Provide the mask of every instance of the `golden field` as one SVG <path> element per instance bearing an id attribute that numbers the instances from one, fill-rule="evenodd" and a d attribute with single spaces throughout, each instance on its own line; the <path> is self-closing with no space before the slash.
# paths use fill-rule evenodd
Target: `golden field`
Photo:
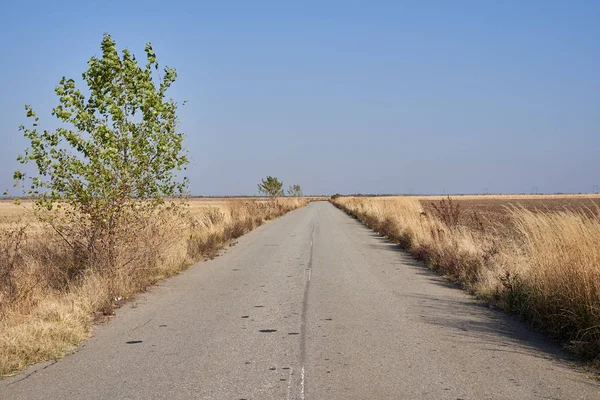
<path id="1" fill-rule="evenodd" d="M 69 245 L 60 234 L 48 224 L 37 222 L 32 203 L 15 204 L 11 201 L 0 201 L 0 376 L 16 372 L 35 362 L 62 357 L 91 335 L 93 322 L 103 319 L 125 301 L 159 280 L 176 274 L 198 260 L 214 257 L 219 250 L 236 238 L 265 222 L 307 204 L 309 200 L 300 198 L 284 198 L 276 200 L 240 198 L 236 199 L 191 199 L 176 212 L 165 212 L 136 227 L 135 232 L 125 230 L 120 234 L 116 254 L 111 254 L 111 266 L 104 260 L 94 259 L 94 263 L 82 262 L 82 249 Z"/>
<path id="2" fill-rule="evenodd" d="M 600 361 L 600 195 L 555 196 L 461 196 L 450 199 L 439 197 L 344 197 L 333 200 L 334 204 L 353 215 L 378 232 L 398 243 L 417 258 L 423 260 L 431 268 L 439 271 L 477 296 L 500 308 L 517 314 L 530 323 L 532 327 L 542 330 L 564 343 L 568 349 L 585 358 Z"/>

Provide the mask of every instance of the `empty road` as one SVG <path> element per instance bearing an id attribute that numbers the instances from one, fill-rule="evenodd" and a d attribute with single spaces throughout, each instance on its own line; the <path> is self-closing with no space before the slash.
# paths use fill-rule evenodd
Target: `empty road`
<path id="1" fill-rule="evenodd" d="M 401 251 L 328 203 L 317 202 L 270 222 L 239 239 L 238 244 L 216 259 L 198 264 L 139 297 L 136 303 L 125 306 L 112 321 L 96 328 L 95 336 L 66 359 L 35 366 L 22 374 L 0 381 L 0 400 L 60 399 L 324 399 L 600 399 L 600 384 L 571 367 L 560 349 L 513 318 L 487 308 L 408 257 Z"/>

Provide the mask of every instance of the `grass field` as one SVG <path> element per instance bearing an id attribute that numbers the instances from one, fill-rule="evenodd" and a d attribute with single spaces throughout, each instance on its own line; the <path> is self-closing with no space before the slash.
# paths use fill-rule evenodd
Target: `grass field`
<path id="1" fill-rule="evenodd" d="M 76 245 L 90 233 L 85 223 L 72 223 L 73 233 L 68 242 L 53 228 L 36 220 L 31 202 L 16 205 L 11 201 L 0 201 L 0 376 L 16 372 L 35 362 L 61 357 L 76 348 L 79 343 L 90 336 L 93 323 L 104 319 L 123 303 L 159 280 L 177 273 L 196 261 L 214 257 L 219 250 L 238 237 L 267 221 L 308 203 L 309 199 L 285 198 L 276 200 L 242 198 L 238 199 L 192 199 L 176 213 L 168 212 L 159 214 L 132 229 L 126 225 L 118 235 L 118 241 L 109 255 L 99 250 L 93 260 L 85 258 L 86 249 Z M 102 242 L 96 241 L 96 247 L 101 249 Z"/>
<path id="2" fill-rule="evenodd" d="M 544 331 L 564 343 L 567 348 L 584 358 L 600 360 L 600 196 L 596 195 L 555 196 L 461 196 L 452 198 L 432 197 L 342 197 L 333 201 L 336 205 L 401 245 L 417 258 L 426 262 L 428 266 L 441 272 L 477 296 L 503 309 L 520 315 L 534 327 Z"/>

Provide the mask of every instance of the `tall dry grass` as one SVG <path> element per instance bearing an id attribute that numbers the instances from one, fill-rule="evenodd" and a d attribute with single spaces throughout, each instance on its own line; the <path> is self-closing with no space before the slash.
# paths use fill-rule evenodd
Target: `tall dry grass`
<path id="1" fill-rule="evenodd" d="M 460 205 L 448 199 L 427 215 L 417 199 L 406 197 L 374 198 L 356 197 L 342 197 L 333 201 L 335 205 L 355 216 L 369 226 L 400 244 L 416 257 L 423 260 L 432 268 L 442 272 L 474 294 L 505 310 L 519 314 L 535 327 L 545 331 L 565 343 L 566 347 L 585 358 L 598 360 L 600 356 L 600 219 L 592 213 L 531 211 L 515 206 L 510 211 L 513 235 L 497 234 L 494 229 L 468 227 L 460 223 Z"/>
<path id="2" fill-rule="evenodd" d="M 159 213 L 152 218 L 123 226 L 117 236 L 117 246 L 110 246 L 110 254 L 102 251 L 102 237 L 95 241 L 94 257 L 89 257 L 87 250 L 76 246 L 77 236 L 89 234 L 84 223 L 73 227 L 69 242 L 54 228 L 37 222 L 26 213 L 19 219 L 14 216 L 13 207 L 7 207 L 11 212 L 10 218 L 0 224 L 0 376 L 17 372 L 32 363 L 60 357 L 71 351 L 83 340 L 90 336 L 93 322 L 112 314 L 114 309 L 148 286 L 163 278 L 173 275 L 200 259 L 214 257 L 218 251 L 231 241 L 267 221 L 306 204 L 309 200 L 294 198 L 275 200 L 243 200 L 213 201 L 191 200 L 187 207 L 177 211 Z"/>
<path id="3" fill-rule="evenodd" d="M 516 207 L 513 212 L 516 227 L 522 238 L 522 245 L 527 256 L 527 266 L 518 277 L 515 290 L 518 302 L 513 302 L 520 313 L 527 316 L 533 324 L 545 328 L 555 336 L 567 341 L 572 350 L 597 358 L 600 354 L 600 218 L 580 213 L 571 212 L 549 213 L 536 213 Z"/>

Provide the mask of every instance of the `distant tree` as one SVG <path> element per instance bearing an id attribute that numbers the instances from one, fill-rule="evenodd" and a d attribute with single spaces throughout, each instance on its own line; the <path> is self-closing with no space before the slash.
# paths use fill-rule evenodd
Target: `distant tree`
<path id="1" fill-rule="evenodd" d="M 331 196 L 332 201 L 333 200 L 337 199 L 338 198 L 342 196 L 338 193 L 337 193 Z"/>
<path id="2" fill-rule="evenodd" d="M 276 177 L 268 176 L 266 178 L 262 179 L 260 184 L 258 184 L 258 192 L 269 196 L 273 198 L 284 195 L 283 182 L 278 180 Z"/>
<path id="3" fill-rule="evenodd" d="M 302 189 L 301 189 L 300 185 L 290 185 L 287 194 L 288 192 L 288 196 L 297 197 L 302 197 L 303 195 Z"/>

